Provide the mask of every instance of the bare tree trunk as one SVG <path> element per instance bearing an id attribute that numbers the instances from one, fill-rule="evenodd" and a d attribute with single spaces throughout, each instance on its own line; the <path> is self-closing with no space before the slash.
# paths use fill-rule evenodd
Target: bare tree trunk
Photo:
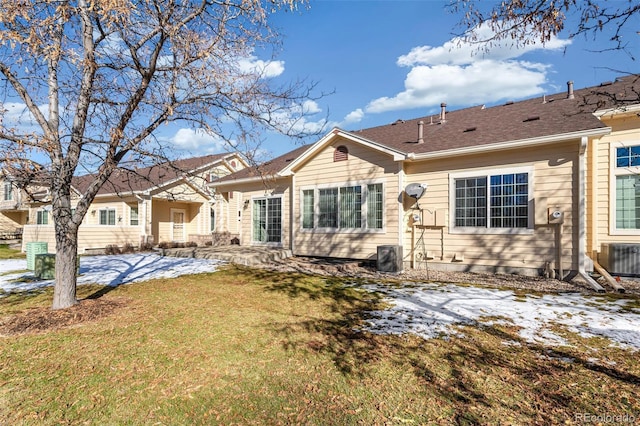
<path id="1" fill-rule="evenodd" d="M 53 304 L 52 309 L 62 309 L 70 307 L 77 304 L 76 293 L 77 263 L 77 227 L 67 225 L 63 225 L 56 223 L 56 250 L 55 273 L 55 284 Z"/>

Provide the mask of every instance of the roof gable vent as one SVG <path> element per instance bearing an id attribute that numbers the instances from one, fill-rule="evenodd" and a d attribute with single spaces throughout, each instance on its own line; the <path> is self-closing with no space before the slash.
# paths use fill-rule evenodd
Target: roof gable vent
<path id="1" fill-rule="evenodd" d="M 336 147 L 334 151 L 333 160 L 335 162 L 348 160 L 348 149 L 346 146 L 342 145 L 337 147 Z"/>
<path id="2" fill-rule="evenodd" d="M 536 121 L 540 120 L 540 116 L 530 116 L 523 120 L 523 122 L 529 122 Z"/>
<path id="3" fill-rule="evenodd" d="M 471 132 L 476 131 L 477 128 L 475 127 L 468 127 L 470 128 L 466 128 L 463 132 Z"/>

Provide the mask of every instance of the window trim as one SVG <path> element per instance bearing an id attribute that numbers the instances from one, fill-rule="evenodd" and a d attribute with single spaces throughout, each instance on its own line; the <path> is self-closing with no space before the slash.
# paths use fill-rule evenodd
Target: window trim
<path id="1" fill-rule="evenodd" d="M 524 235 L 533 234 L 535 229 L 535 210 L 534 185 L 535 179 L 534 166 L 523 166 L 488 168 L 478 169 L 449 173 L 449 234 L 484 234 L 507 235 Z M 498 175 L 516 174 L 519 173 L 528 173 L 528 222 L 526 228 L 494 228 L 490 227 L 490 211 L 491 207 L 490 200 L 490 177 Z M 458 179 L 470 178 L 473 177 L 487 177 L 487 227 L 461 227 L 455 225 L 455 216 L 456 200 L 455 181 Z"/>
<path id="2" fill-rule="evenodd" d="M 126 204 L 129 208 L 129 226 L 140 226 L 140 209 L 138 204 L 134 206 L 130 204 Z M 134 208 L 135 208 L 136 212 L 136 219 L 135 219 L 137 223 L 135 224 L 132 223 L 133 217 L 132 213 Z"/>
<path id="3" fill-rule="evenodd" d="M 285 219 L 284 214 L 285 210 L 284 201 L 284 197 L 281 193 L 277 195 L 263 196 L 252 196 L 250 199 L 250 204 L 251 208 L 250 217 L 251 245 L 261 246 L 282 247 L 284 243 L 285 227 Z M 280 242 L 266 242 L 256 241 L 255 239 L 253 222 L 254 218 L 254 201 L 259 200 L 264 200 L 275 199 L 280 198 L 280 218 L 281 222 L 280 231 Z M 268 211 L 268 205 L 267 207 L 267 213 Z"/>
<path id="4" fill-rule="evenodd" d="M 36 225 L 40 225 L 45 226 L 49 225 L 49 211 L 44 209 L 41 209 L 36 211 Z M 43 217 L 47 218 L 46 219 L 46 223 L 42 223 L 43 221 L 39 218 Z"/>
<path id="5" fill-rule="evenodd" d="M 617 213 L 616 209 L 617 203 L 616 193 L 617 185 L 617 176 L 640 175 L 640 166 L 621 167 L 617 167 L 617 148 L 640 146 L 640 140 L 634 139 L 623 142 L 619 141 L 611 143 L 609 152 L 610 156 L 609 167 L 609 234 L 619 236 L 640 236 L 640 229 L 618 229 L 616 221 Z"/>
<path id="6" fill-rule="evenodd" d="M 5 180 L 4 185 L 4 201 L 14 201 L 14 189 L 13 185 L 10 180 Z M 6 190 L 9 189 L 8 191 Z"/>
<path id="7" fill-rule="evenodd" d="M 96 223 L 100 226 L 116 226 L 117 224 L 117 209 L 114 207 L 104 207 L 99 209 L 98 210 L 98 223 Z M 106 224 L 101 223 L 101 214 L 103 211 L 107 211 L 107 218 L 106 216 L 107 222 Z M 109 210 L 114 212 L 114 222 L 113 224 L 109 224 L 109 218 L 108 214 Z"/>
<path id="8" fill-rule="evenodd" d="M 299 232 L 308 233 L 354 234 L 382 234 L 386 233 L 387 214 L 386 207 L 387 198 L 386 193 L 387 184 L 385 178 L 378 178 L 378 179 L 351 181 L 302 186 L 298 188 L 299 198 L 299 210 L 297 227 Z M 319 205 L 319 190 L 324 189 L 338 189 L 338 195 L 341 188 L 361 186 L 361 228 L 318 227 Z M 376 184 L 382 184 L 382 228 L 368 228 L 368 185 L 373 185 Z M 304 190 L 314 190 L 313 228 L 303 228 L 304 201 Z M 340 223 L 340 217 L 338 216 L 337 222 Z"/>

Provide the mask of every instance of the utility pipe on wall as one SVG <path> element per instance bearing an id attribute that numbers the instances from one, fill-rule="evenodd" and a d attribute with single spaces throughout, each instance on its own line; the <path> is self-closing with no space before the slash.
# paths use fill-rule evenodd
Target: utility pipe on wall
<path id="1" fill-rule="evenodd" d="M 596 282 L 587 272 L 585 266 L 589 259 L 586 253 L 586 190 L 586 162 L 585 153 L 588 146 L 588 137 L 582 136 L 580 144 L 578 166 L 578 255 L 578 273 L 592 288 L 598 292 L 605 292 L 605 289 Z"/>

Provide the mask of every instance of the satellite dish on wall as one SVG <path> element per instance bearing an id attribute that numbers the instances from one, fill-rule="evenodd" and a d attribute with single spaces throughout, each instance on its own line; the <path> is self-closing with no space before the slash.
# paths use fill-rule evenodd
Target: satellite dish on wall
<path id="1" fill-rule="evenodd" d="M 412 184 L 408 184 L 405 188 L 405 194 L 408 196 L 417 200 L 421 198 L 424 194 L 426 190 L 428 185 L 425 183 L 410 183 Z"/>

